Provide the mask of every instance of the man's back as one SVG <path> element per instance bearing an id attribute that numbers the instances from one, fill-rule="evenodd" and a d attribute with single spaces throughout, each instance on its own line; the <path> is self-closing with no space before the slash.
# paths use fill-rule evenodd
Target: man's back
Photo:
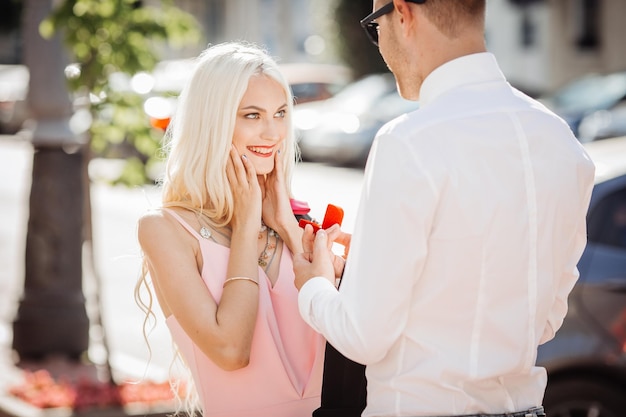
<path id="1" fill-rule="evenodd" d="M 485 0 L 396 0 L 388 2 L 373 0 L 373 12 L 360 22 L 396 79 L 401 97 L 420 101 L 420 110 L 390 122 L 377 135 L 366 167 L 363 190 L 340 290 L 333 288 L 326 234 L 318 233 L 311 246 L 311 231 L 305 232 L 305 254 L 294 260 L 301 316 L 347 358 L 366 365 L 367 405 L 362 416 L 457 416 L 475 414 L 545 415 L 540 407 L 546 381 L 545 370 L 534 366 L 537 345 L 550 338 L 562 323 L 568 295 L 577 277 L 576 265 L 585 245 L 585 217 L 593 184 L 594 166 L 564 123 L 542 107 L 510 88 L 485 43 Z"/>
<path id="2" fill-rule="evenodd" d="M 414 410 L 415 415 L 460 414 L 484 411 L 521 410 L 541 403 L 546 381 L 545 370 L 534 367 L 537 345 L 552 337 L 566 311 L 566 296 L 577 278 L 575 267 L 585 243 L 584 213 L 589 201 L 594 168 L 564 122 L 535 102 L 508 86 L 494 64 L 484 66 L 492 59 L 490 54 L 478 54 L 447 65 L 424 83 L 420 110 L 389 123 L 378 135 L 365 181 L 371 184 L 360 207 L 367 208 L 358 214 L 364 224 L 373 224 L 377 205 L 385 204 L 393 213 L 383 225 L 389 230 L 386 241 L 416 251 L 411 255 L 401 250 L 396 258 L 417 259 L 402 270 L 406 277 L 383 284 L 403 286 L 408 295 L 398 302 L 408 309 L 408 315 L 398 316 L 398 326 L 391 325 L 392 340 L 382 336 L 381 346 L 392 345 L 383 360 L 368 362 L 368 408 L 365 415 L 381 415 L 394 403 L 399 411 Z M 360 248 L 351 254 L 349 275 L 371 275 L 381 248 L 361 241 L 370 239 L 367 232 L 356 236 L 352 246 Z M 372 236 L 385 233 L 373 227 Z M 383 301 L 388 290 L 379 288 Z"/>

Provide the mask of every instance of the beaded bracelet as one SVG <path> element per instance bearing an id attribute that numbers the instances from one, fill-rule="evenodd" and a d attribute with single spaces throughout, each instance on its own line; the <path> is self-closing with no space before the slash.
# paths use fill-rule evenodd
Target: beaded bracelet
<path id="1" fill-rule="evenodd" d="M 257 285 L 258 287 L 259 283 L 256 280 L 248 277 L 244 277 L 236 276 L 237 277 L 232 277 L 225 280 L 223 284 L 223 289 L 228 284 L 231 282 L 238 280 L 242 280 L 249 281 Z"/>

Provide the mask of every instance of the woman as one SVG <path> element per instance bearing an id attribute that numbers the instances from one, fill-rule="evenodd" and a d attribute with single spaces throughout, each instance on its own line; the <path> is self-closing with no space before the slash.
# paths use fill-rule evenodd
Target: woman
<path id="1" fill-rule="evenodd" d="M 297 155 L 291 120 L 293 100 L 289 87 L 273 60 L 256 47 L 235 43 L 225 43 L 209 48 L 200 55 L 191 78 L 179 98 L 178 108 L 169 132 L 168 157 L 163 185 L 162 208 L 145 214 L 138 222 L 138 236 L 154 291 L 173 338 L 192 375 L 204 416 L 287 417 L 308 416 L 319 406 L 324 346 L 324 340 L 303 322 L 298 313 L 291 254 L 302 252 L 302 235 L 290 203 L 289 178 Z"/>

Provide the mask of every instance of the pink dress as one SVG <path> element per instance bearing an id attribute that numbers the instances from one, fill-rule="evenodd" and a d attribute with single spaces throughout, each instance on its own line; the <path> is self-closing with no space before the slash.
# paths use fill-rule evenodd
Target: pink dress
<path id="1" fill-rule="evenodd" d="M 284 247 L 280 261 L 279 277 L 273 287 L 263 270 L 259 267 L 259 306 L 252 344 L 250 362 L 247 367 L 234 371 L 225 371 L 215 364 L 192 342 L 173 315 L 169 316 L 166 321 L 174 341 L 192 374 L 205 417 L 309 417 L 320 404 L 320 399 L 324 353 L 324 339 L 307 325 L 300 317 L 297 305 L 297 291 L 295 287 L 291 253 Z M 230 249 L 204 238 L 173 211 L 164 209 L 180 222 L 199 242 L 204 262 L 201 276 L 214 299 L 219 303 L 225 278 Z"/>

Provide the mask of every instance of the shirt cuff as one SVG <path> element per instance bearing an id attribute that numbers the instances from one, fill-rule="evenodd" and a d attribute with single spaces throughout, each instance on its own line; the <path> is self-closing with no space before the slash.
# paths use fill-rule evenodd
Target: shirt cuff
<path id="1" fill-rule="evenodd" d="M 312 308 L 313 299 L 320 293 L 329 292 L 337 293 L 337 290 L 333 284 L 325 277 L 313 277 L 306 282 L 301 288 L 298 295 L 298 305 L 301 316 L 306 323 L 318 332 L 321 332 L 315 324 Z"/>

